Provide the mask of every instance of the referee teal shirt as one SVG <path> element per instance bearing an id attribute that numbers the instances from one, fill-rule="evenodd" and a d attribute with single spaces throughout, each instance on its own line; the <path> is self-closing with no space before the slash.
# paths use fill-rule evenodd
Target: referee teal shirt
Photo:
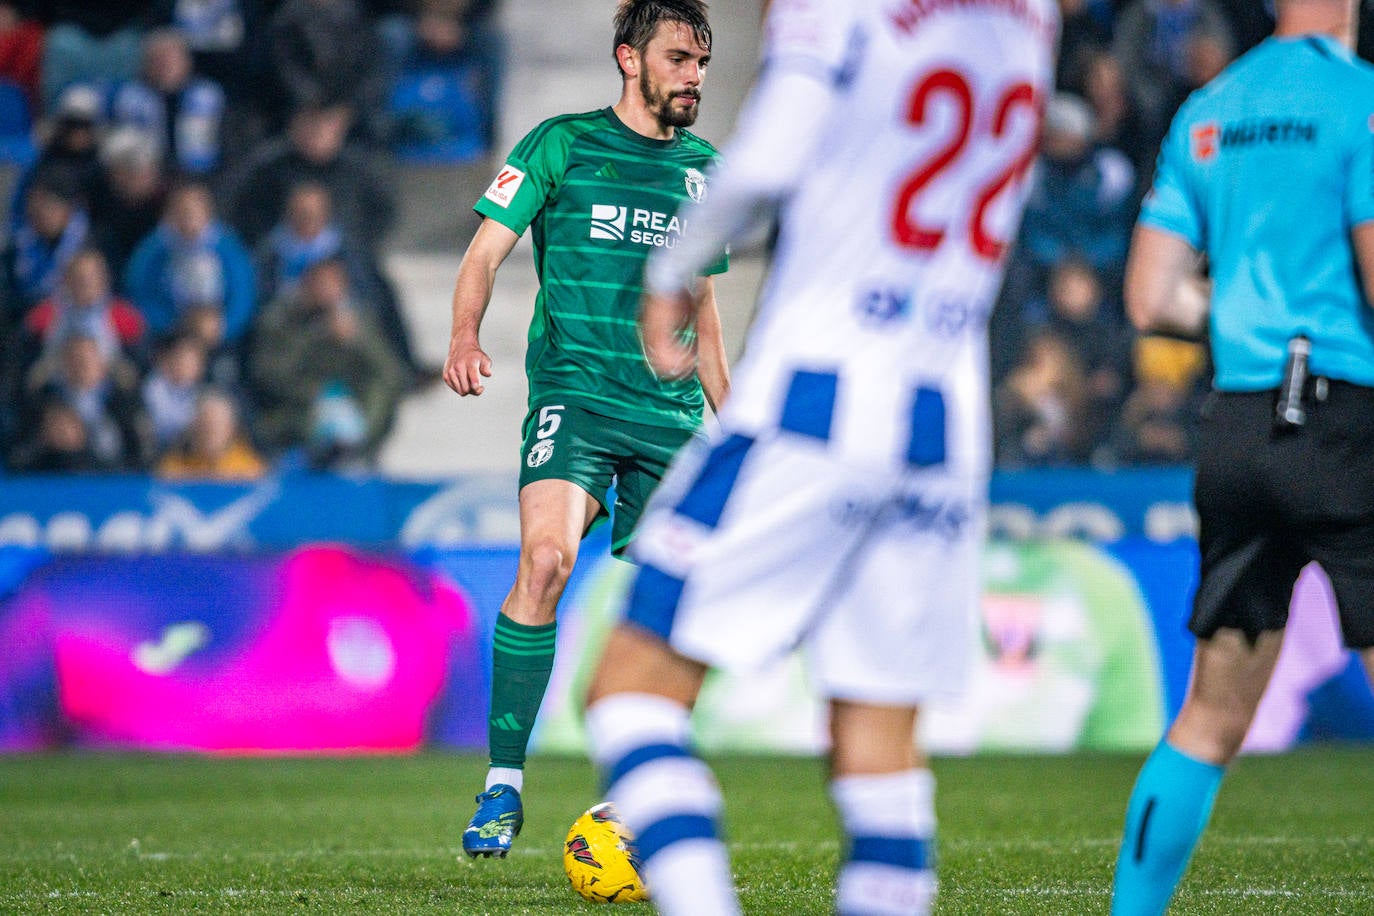
<path id="1" fill-rule="evenodd" d="M 1191 96 L 1176 115 L 1160 154 L 1154 185 L 1142 208 L 1140 223 L 1178 236 L 1209 256 L 1213 288 L 1209 327 L 1217 390 L 1250 392 L 1279 386 L 1289 339 L 1301 333 L 1312 339 L 1311 373 L 1374 387 L 1374 310 L 1365 302 L 1350 238 L 1351 228 L 1374 218 L 1374 70 L 1335 40 L 1322 36 L 1270 38 L 1236 61 L 1214 81 Z"/>

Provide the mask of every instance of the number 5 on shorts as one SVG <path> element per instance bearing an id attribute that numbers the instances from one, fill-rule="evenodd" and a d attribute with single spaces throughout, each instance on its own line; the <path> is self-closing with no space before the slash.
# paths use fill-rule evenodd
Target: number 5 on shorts
<path id="1" fill-rule="evenodd" d="M 559 412 L 565 409 L 565 405 L 551 405 L 540 409 L 538 417 L 539 423 L 535 433 L 538 439 L 547 439 L 553 436 L 561 424 L 562 417 Z"/>

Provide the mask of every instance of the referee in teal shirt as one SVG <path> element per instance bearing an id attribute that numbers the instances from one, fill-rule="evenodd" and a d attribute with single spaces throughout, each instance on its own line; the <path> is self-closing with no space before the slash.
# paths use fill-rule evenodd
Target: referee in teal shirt
<path id="1" fill-rule="evenodd" d="M 1357 0 L 1278 0 L 1276 33 L 1192 96 L 1178 112 L 1161 152 L 1154 187 L 1145 202 L 1128 259 L 1125 296 L 1132 319 L 1140 330 L 1209 338 L 1215 370 L 1214 393 L 1205 412 L 1194 495 L 1200 519 L 1201 573 L 1189 627 L 1198 637 L 1189 691 L 1179 715 L 1139 776 L 1131 798 L 1115 878 L 1112 912 L 1116 916 L 1163 913 L 1208 819 L 1225 770 L 1241 745 L 1278 657 L 1294 584 L 1303 565 L 1317 560 L 1333 583 L 1345 643 L 1358 651 L 1374 677 L 1374 70 L 1353 55 Z M 1199 273 L 1205 253 L 1211 290 Z"/>

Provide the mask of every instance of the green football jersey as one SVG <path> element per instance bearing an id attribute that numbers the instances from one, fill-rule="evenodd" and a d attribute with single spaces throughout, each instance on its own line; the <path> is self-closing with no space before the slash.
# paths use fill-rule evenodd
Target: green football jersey
<path id="1" fill-rule="evenodd" d="M 520 235 L 530 227 L 540 288 L 528 337 L 526 364 L 531 408 L 556 399 L 602 415 L 648 425 L 694 428 L 702 421 L 704 397 L 697 378 L 662 382 L 652 373 L 644 357 L 637 326 L 644 262 L 655 247 L 673 247 L 689 229 L 675 214 L 682 202 L 705 194 L 705 173 L 717 155 L 712 145 L 679 128 L 672 140 L 660 141 L 644 137 L 623 124 L 611 108 L 553 118 L 538 126 L 516 145 L 494 182 L 474 208 Z M 729 262 L 724 254 L 706 273 L 723 273 Z"/>

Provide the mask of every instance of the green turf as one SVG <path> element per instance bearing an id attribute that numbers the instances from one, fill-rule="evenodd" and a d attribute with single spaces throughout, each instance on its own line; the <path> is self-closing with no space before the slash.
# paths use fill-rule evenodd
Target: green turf
<path id="1" fill-rule="evenodd" d="M 476 758 L 431 754 L 403 758 L 249 759 L 76 754 L 0 758 L 0 913 L 138 913 L 243 912 L 530 914 L 596 912 L 573 897 L 561 872 L 561 841 L 568 824 L 595 799 L 591 769 L 581 760 L 537 757 L 530 765 L 526 830 L 509 860 L 474 862 L 459 858 L 458 837 L 483 768 Z M 938 760 L 942 913 L 1104 913 L 1121 812 L 1140 760 L 1132 757 L 1069 756 Z M 1173 912 L 1192 914 L 1374 914 L 1374 750 L 1325 749 L 1277 757 L 1243 759 L 1235 768 Z M 800 759 L 732 758 L 713 761 L 726 788 L 731 846 L 744 905 L 749 913 L 826 913 L 839 848 L 818 762 Z"/>

